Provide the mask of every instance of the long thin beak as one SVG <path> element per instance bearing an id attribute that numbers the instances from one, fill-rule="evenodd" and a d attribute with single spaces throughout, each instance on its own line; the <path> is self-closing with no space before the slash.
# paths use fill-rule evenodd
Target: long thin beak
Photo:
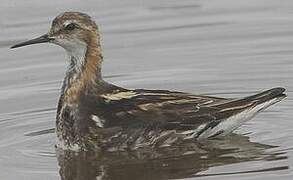
<path id="1" fill-rule="evenodd" d="M 44 34 L 46 35 L 43 35 L 37 38 L 26 41 L 15 45 L 10 48 L 16 48 L 28 45 L 43 43 L 46 43 L 51 41 L 52 40 L 54 39 L 52 38 L 51 38 L 47 35 L 49 34 Z"/>

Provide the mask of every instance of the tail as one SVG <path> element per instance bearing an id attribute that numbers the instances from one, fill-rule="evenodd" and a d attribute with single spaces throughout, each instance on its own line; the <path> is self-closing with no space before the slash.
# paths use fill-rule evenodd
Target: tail
<path id="1" fill-rule="evenodd" d="M 255 95 L 244 98 L 243 100 L 248 101 L 255 101 L 257 106 L 257 104 L 261 104 L 271 100 L 275 99 L 276 101 L 277 102 L 281 100 L 286 97 L 286 94 L 284 94 L 285 90 L 285 88 L 279 87 L 278 88 L 274 88 L 260 93 Z"/>
<path id="2" fill-rule="evenodd" d="M 254 116 L 268 107 L 280 101 L 286 97 L 285 90 L 284 88 L 278 87 L 250 96 L 241 99 L 235 100 L 219 105 L 218 108 L 221 109 L 218 114 L 219 119 L 214 122 L 208 123 L 198 136 L 199 139 L 211 138 L 220 135 L 225 135 L 231 132 L 239 127 L 247 121 L 254 117 Z M 215 125 L 216 122 L 216 127 Z"/>
<path id="3" fill-rule="evenodd" d="M 241 110 L 245 110 L 248 107 L 253 108 L 253 107 L 264 103 L 272 100 L 276 101 L 275 103 L 281 100 L 287 96 L 284 93 L 285 89 L 280 87 L 276 88 L 275 88 L 268 90 L 262 92 L 254 95 L 239 99 L 234 100 L 227 103 L 221 104 L 217 107 L 223 110 L 220 111 L 225 111 L 225 109 L 234 110 L 235 112 L 238 108 L 241 112 Z"/>

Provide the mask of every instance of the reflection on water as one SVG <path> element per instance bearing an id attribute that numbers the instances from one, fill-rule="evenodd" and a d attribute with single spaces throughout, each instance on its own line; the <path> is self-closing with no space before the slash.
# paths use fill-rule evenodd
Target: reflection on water
<path id="1" fill-rule="evenodd" d="M 142 150 L 127 152 L 116 152 L 96 154 L 90 152 L 76 153 L 59 150 L 57 150 L 57 155 L 60 168 L 59 172 L 62 180 L 110 180 L 151 180 L 173 179 L 205 176 L 212 176 L 213 174 L 201 173 L 211 167 L 258 160 L 263 160 L 267 161 L 284 159 L 288 158 L 282 153 L 268 153 L 266 150 L 276 147 L 270 145 L 260 144 L 261 143 L 250 142 L 248 137 L 234 134 L 225 138 L 216 139 L 198 143 L 188 143 L 184 144 L 179 147 L 170 147 L 157 150 L 156 151 Z M 256 172 L 280 170 L 288 169 L 288 166 L 281 166 L 268 169 L 261 169 L 250 171 L 237 172 L 239 174 L 245 173 Z M 226 172 L 225 175 L 235 173 L 235 172 Z"/>

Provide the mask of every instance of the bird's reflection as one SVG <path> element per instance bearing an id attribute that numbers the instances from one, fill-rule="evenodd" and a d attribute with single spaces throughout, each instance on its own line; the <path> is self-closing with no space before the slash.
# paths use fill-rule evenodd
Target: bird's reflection
<path id="1" fill-rule="evenodd" d="M 278 154 L 268 153 L 264 150 L 275 147 L 274 146 L 251 142 L 250 142 L 248 137 L 234 134 L 221 139 L 214 139 L 199 143 L 186 143 L 176 147 L 168 147 L 153 151 L 144 149 L 130 152 L 116 152 L 98 153 L 88 152 L 76 153 L 65 151 L 57 150 L 57 155 L 60 168 L 60 175 L 62 180 L 128 180 L 153 180 L 172 179 L 192 177 L 197 176 L 197 174 L 211 167 L 255 160 L 269 160 L 281 158 Z"/>

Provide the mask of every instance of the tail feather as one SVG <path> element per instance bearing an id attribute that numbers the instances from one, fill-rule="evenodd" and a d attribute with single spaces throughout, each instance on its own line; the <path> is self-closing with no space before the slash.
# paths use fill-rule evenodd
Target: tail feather
<path id="1" fill-rule="evenodd" d="M 224 110 L 227 109 L 233 110 L 234 108 L 237 109 L 242 109 L 243 106 L 243 110 L 247 108 L 246 105 L 249 106 L 255 106 L 259 104 L 263 103 L 272 99 L 279 98 L 283 98 L 287 96 L 283 93 L 285 90 L 284 88 L 278 87 L 279 88 L 275 88 L 268 90 L 262 92 L 254 95 L 239 99 L 233 100 L 229 102 L 217 105 L 217 107 Z"/>
<path id="2" fill-rule="evenodd" d="M 264 91 L 258 94 L 251 96 L 249 96 L 245 98 L 244 99 L 248 101 L 251 100 L 251 101 L 255 100 L 261 103 L 264 102 L 268 101 L 272 99 L 282 97 L 286 97 L 285 93 L 284 95 L 285 89 L 286 88 L 279 87 L 278 88 L 274 88 L 266 91 Z"/>
<path id="3" fill-rule="evenodd" d="M 237 100 L 231 101 L 227 103 L 220 105 L 217 107 L 221 109 L 218 115 L 219 119 L 215 122 L 208 123 L 198 134 L 198 139 L 202 139 L 214 137 L 220 135 L 225 135 L 231 132 L 252 118 L 261 111 L 285 98 L 287 96 L 284 94 L 285 88 L 274 88 L 269 90 L 250 96 Z"/>

